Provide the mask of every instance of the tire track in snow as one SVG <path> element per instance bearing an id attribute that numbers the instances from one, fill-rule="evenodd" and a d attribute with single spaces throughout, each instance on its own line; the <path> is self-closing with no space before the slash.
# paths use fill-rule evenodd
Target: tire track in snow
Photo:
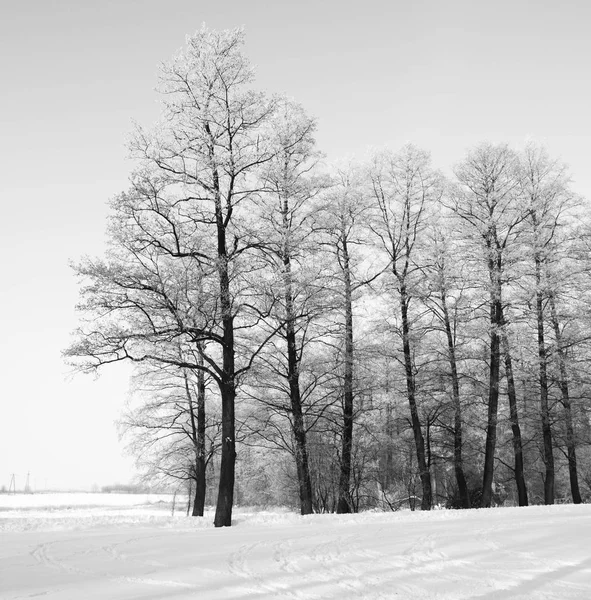
<path id="1" fill-rule="evenodd" d="M 512 531 L 499 525 L 476 530 L 476 535 L 482 544 L 492 552 L 496 557 L 505 555 L 513 562 L 517 560 L 525 562 L 527 566 L 532 566 L 539 570 L 543 571 L 557 567 L 566 567 L 573 566 L 571 562 L 561 560 L 557 558 L 547 559 L 537 556 L 534 552 L 512 548 L 499 544 L 491 538 L 491 534 L 498 534 L 503 536 L 508 539 L 512 539 Z"/>
<path id="2" fill-rule="evenodd" d="M 303 572 L 298 566 L 296 560 L 294 560 L 294 555 L 293 542 L 290 540 L 284 541 L 277 542 L 272 546 L 274 551 L 273 558 L 278 565 L 281 571 L 290 574 L 299 574 Z"/>
<path id="3" fill-rule="evenodd" d="M 168 567 L 162 562 L 130 555 L 129 553 L 119 550 L 119 548 L 131 545 L 137 542 L 143 542 L 147 540 L 153 540 L 162 537 L 162 533 L 157 535 L 131 537 L 114 543 L 101 546 L 100 550 L 109 555 L 113 561 L 126 563 L 132 565 L 138 565 L 150 568 L 145 574 L 137 575 L 117 575 L 109 574 L 108 577 L 111 581 L 152 586 L 159 586 L 167 588 L 178 589 L 197 590 L 199 586 L 191 583 L 170 579 L 163 579 L 150 576 L 157 573 L 159 569 Z"/>
<path id="4" fill-rule="evenodd" d="M 154 536 L 140 537 L 134 537 L 102 546 L 101 550 L 111 556 L 114 560 L 144 565 L 152 568 L 150 572 L 154 572 L 159 568 L 164 568 L 168 565 L 158 561 L 132 556 L 120 550 L 121 547 L 130 545 L 136 542 L 155 539 L 161 537 L 160 535 L 152 535 Z"/>
<path id="5" fill-rule="evenodd" d="M 381 563 L 383 572 L 388 572 L 381 579 L 381 586 L 389 585 L 396 594 L 396 598 L 419 600 L 457 600 L 468 596 L 458 595 L 455 587 L 463 582 L 454 574 L 458 567 L 465 568 L 469 561 L 451 557 L 442 546 L 440 533 L 430 532 L 419 536 L 409 545 L 394 553 L 388 553 L 380 552 L 380 557 L 374 556 L 376 551 L 363 552 L 372 559 L 372 564 Z M 421 583 L 427 575 L 426 583 L 431 578 L 436 577 L 441 589 L 437 591 L 423 587 Z M 394 597 L 386 594 L 385 598 Z"/>
<path id="6" fill-rule="evenodd" d="M 323 581 L 332 585 L 336 584 L 341 591 L 338 598 L 377 600 L 390 600 L 395 596 L 390 592 L 386 593 L 380 590 L 389 579 L 386 575 L 379 575 L 372 567 L 379 566 L 381 571 L 387 571 L 388 557 L 380 552 L 367 549 L 359 545 L 359 538 L 357 534 L 343 535 L 315 545 L 309 555 L 322 567 L 324 572 Z M 404 586 L 405 595 L 400 598 L 415 598 L 417 595 L 408 595 L 408 591 L 415 593 L 415 588 Z M 368 562 L 368 568 L 362 567 Z"/>
<path id="7" fill-rule="evenodd" d="M 59 540 L 40 544 L 33 549 L 30 554 L 38 564 L 73 575 L 91 576 L 96 575 L 97 571 L 75 567 L 62 559 L 58 559 L 52 554 L 48 552 L 48 548 L 71 540 Z M 154 586 L 161 586 L 169 588 L 199 589 L 197 585 L 179 581 L 139 576 L 116 575 L 108 572 L 104 572 L 104 578 L 112 582 L 121 583 L 121 582 Z M 80 552 L 72 552 L 67 558 L 84 555 L 89 556 L 96 555 L 98 550 L 110 555 L 111 559 L 117 561 L 136 562 L 154 565 L 155 560 L 146 562 L 141 559 L 136 560 L 116 551 L 115 546 L 145 539 L 141 537 L 137 537 L 101 547 L 92 547 Z M 156 563 L 157 566 L 165 567 L 164 563 Z M 147 575 L 154 573 L 157 569 L 152 569 Z M 43 595 L 49 592 L 42 592 L 33 596 Z M 160 536 L 150 536 L 155 538 Z"/>
<path id="8" fill-rule="evenodd" d="M 431 533 L 420 537 L 411 544 L 403 553 L 403 557 L 406 563 L 405 567 L 411 567 L 418 568 L 422 570 L 426 569 L 430 571 L 441 571 L 450 566 L 453 562 L 446 553 L 436 549 L 436 535 Z"/>
<path id="9" fill-rule="evenodd" d="M 490 551 L 489 556 L 494 557 L 494 563 L 487 565 L 487 580 L 491 587 L 498 587 L 499 576 L 505 577 L 505 585 L 502 589 L 508 593 L 516 586 L 526 586 L 538 577 L 548 578 L 548 574 L 577 566 L 577 564 L 570 561 L 565 561 L 558 558 L 546 558 L 538 556 L 533 552 L 509 547 L 498 543 L 491 537 L 496 534 L 511 540 L 512 531 L 502 524 L 497 524 L 492 526 L 476 530 L 475 534 L 484 547 Z M 578 589 L 576 584 L 556 580 L 551 583 L 556 586 L 567 590 Z M 518 566 L 509 572 L 514 576 L 511 580 L 507 581 L 507 563 Z M 538 597 L 542 598 L 546 597 L 540 589 Z M 556 593 L 552 592 L 549 597 L 556 597 Z"/>
<path id="10" fill-rule="evenodd" d="M 54 569 L 69 573 L 69 574 L 84 575 L 90 574 L 89 572 L 69 565 L 48 553 L 48 548 L 54 546 L 60 542 L 55 541 L 53 542 L 41 543 L 34 548 L 30 553 L 30 554 L 38 564 Z"/>
<path id="11" fill-rule="evenodd" d="M 322 568 L 328 576 L 327 581 L 335 581 L 339 586 L 351 591 L 358 591 L 362 587 L 360 583 L 350 583 L 347 578 L 342 576 L 349 576 L 357 579 L 361 574 L 358 569 L 352 567 L 346 563 L 342 556 L 343 554 L 341 547 L 344 544 L 349 544 L 354 538 L 354 536 L 340 536 L 316 545 L 310 552 L 310 557 L 314 559 Z"/>
<path id="12" fill-rule="evenodd" d="M 248 557 L 254 550 L 268 549 L 274 562 L 278 564 L 280 573 L 298 574 L 293 562 L 288 558 L 285 549 L 288 545 L 288 541 L 274 544 L 267 542 L 256 542 L 252 544 L 243 544 L 228 557 L 228 567 L 230 572 L 246 582 L 244 590 L 256 594 L 270 594 L 272 598 L 284 597 L 304 600 L 314 598 L 309 594 L 292 588 L 292 582 L 276 583 L 252 569 L 248 563 Z M 270 574 L 271 578 L 275 574 Z"/>

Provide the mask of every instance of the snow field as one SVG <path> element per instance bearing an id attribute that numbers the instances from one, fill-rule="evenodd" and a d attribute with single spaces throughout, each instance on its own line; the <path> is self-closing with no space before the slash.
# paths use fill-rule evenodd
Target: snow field
<path id="1" fill-rule="evenodd" d="M 154 600 L 165 599 L 220 600 L 297 598 L 302 599 L 418 599 L 433 600 L 494 599 L 591 600 L 591 509 L 590 505 L 491 509 L 487 510 L 379 513 L 352 515 L 313 515 L 304 517 L 283 511 L 255 512 L 237 509 L 233 528 L 214 529 L 212 511 L 203 519 L 185 518 L 182 511 L 171 518 L 169 503 L 164 511 L 144 504 L 117 514 L 99 514 L 101 509 L 84 508 L 85 513 L 49 517 L 39 508 L 34 516 L 29 510 L 6 517 L 0 511 L 0 599 L 9 600 L 38 597 L 65 600 Z"/>

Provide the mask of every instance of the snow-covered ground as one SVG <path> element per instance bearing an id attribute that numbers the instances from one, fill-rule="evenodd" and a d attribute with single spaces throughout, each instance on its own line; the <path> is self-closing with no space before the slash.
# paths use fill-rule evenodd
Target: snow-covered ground
<path id="1" fill-rule="evenodd" d="M 233 528 L 213 529 L 211 512 L 203 519 L 186 518 L 181 510 L 171 517 L 170 497 L 126 498 L 117 502 L 113 494 L 103 502 L 95 495 L 93 503 L 71 497 L 53 500 L 47 495 L 25 508 L 18 508 L 17 497 L 0 496 L 0 599 L 7 600 L 34 598 L 69 600 L 218 600 L 299 598 L 304 599 L 502 599 L 591 600 L 591 505 L 493 509 L 489 510 L 377 513 L 344 516 L 330 515 L 300 516 L 283 511 L 251 512 L 237 508 Z"/>

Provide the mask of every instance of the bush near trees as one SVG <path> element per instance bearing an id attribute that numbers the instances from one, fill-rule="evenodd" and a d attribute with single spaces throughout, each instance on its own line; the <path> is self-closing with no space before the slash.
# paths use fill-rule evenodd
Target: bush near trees
<path id="1" fill-rule="evenodd" d="M 73 267 L 81 280 L 81 325 L 65 356 L 82 370 L 93 371 L 115 362 L 128 361 L 136 370 L 136 392 L 122 420 L 123 434 L 149 479 L 181 481 L 194 495 L 193 515 L 202 515 L 206 502 L 216 503 L 215 526 L 230 526 L 234 504 L 287 505 L 302 513 L 444 506 L 462 508 L 496 505 L 586 501 L 591 495 L 590 360 L 591 230 L 585 201 L 572 191 L 567 167 L 533 143 L 518 151 L 503 144 L 484 143 L 470 150 L 448 178 L 434 167 L 428 152 L 411 145 L 375 153 L 368 161 L 330 167 L 315 147 L 315 122 L 296 102 L 256 91 L 253 71 L 243 53 L 243 31 L 215 31 L 202 28 L 160 72 L 159 89 L 164 101 L 161 121 L 151 128 L 137 127 L 129 147 L 137 163 L 128 189 L 113 199 L 105 257 L 84 259 Z"/>

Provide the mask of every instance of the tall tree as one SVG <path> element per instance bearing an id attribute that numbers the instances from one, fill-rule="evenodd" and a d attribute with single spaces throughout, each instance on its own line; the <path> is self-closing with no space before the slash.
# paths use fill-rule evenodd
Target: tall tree
<path id="1" fill-rule="evenodd" d="M 567 454 L 570 484 L 572 499 L 574 504 L 578 504 L 582 503 L 579 481 L 577 464 L 576 441 L 571 398 L 569 388 L 569 378 L 567 369 L 566 352 L 565 346 L 556 304 L 555 296 L 553 292 L 549 298 L 550 314 L 552 327 L 555 339 L 557 357 L 559 369 L 559 385 L 561 393 L 561 400 L 565 413 L 565 421 Z"/>
<path id="2" fill-rule="evenodd" d="M 273 158 L 266 164 L 262 175 L 265 191 L 261 196 L 258 217 L 260 223 L 258 228 L 262 235 L 258 243 L 265 255 L 273 283 L 266 289 L 272 308 L 270 330 L 278 330 L 278 337 L 284 341 L 284 351 L 267 353 L 266 363 L 275 376 L 286 378 L 290 420 L 299 490 L 301 515 L 314 512 L 308 453 L 305 397 L 301 371 L 309 334 L 324 307 L 326 295 L 321 284 L 322 266 L 314 236 L 311 217 L 314 210 L 313 201 L 322 187 L 322 180 L 314 173 L 319 159 L 314 140 L 315 122 L 304 111 L 300 105 L 286 99 L 278 100 L 274 116 L 269 125 L 268 141 L 274 152 Z"/>
<path id="3" fill-rule="evenodd" d="M 471 504 L 464 467 L 463 450 L 464 444 L 462 406 L 460 394 L 460 378 L 457 353 L 457 330 L 459 311 L 463 296 L 462 283 L 457 282 L 461 279 L 457 265 L 458 247 L 453 245 L 453 232 L 444 218 L 433 219 L 430 235 L 429 265 L 425 272 L 430 292 L 425 295 L 424 301 L 431 310 L 439 324 L 438 328 L 442 328 L 445 333 L 446 347 L 446 356 L 449 367 L 449 377 L 451 384 L 451 396 L 453 408 L 453 462 L 460 503 L 463 508 L 470 508 Z"/>
<path id="4" fill-rule="evenodd" d="M 249 89 L 254 74 L 242 52 L 244 37 L 241 30 L 215 32 L 204 28 L 188 40 L 185 48 L 161 70 L 159 90 L 164 96 L 163 121 L 151 131 L 138 129 L 132 142 L 132 153 L 140 162 L 140 168 L 133 179 L 133 189 L 115 200 L 112 236 L 116 248 L 110 264 L 88 263 L 77 270 L 95 282 L 84 291 L 88 302 L 81 307 L 91 314 L 98 308 L 103 319 L 92 321 L 91 328 L 81 331 L 82 343 L 71 349 L 70 354 L 83 354 L 102 364 L 114 360 L 158 360 L 206 371 L 219 386 L 222 408 L 221 464 L 215 526 L 231 526 L 236 457 L 235 404 L 239 375 L 248 370 L 264 340 L 254 349 L 242 339 L 262 319 L 245 281 L 258 267 L 246 222 L 261 166 L 273 156 L 261 132 L 274 107 L 263 95 Z M 203 355 L 204 365 L 178 363 L 162 342 L 180 337 L 193 344 L 208 343 Z M 116 324 L 113 312 L 107 313 L 106 305 L 119 312 L 122 321 Z M 250 301 L 239 301 L 237 297 L 246 295 Z"/>
<path id="5" fill-rule="evenodd" d="M 413 297 L 413 285 L 418 272 L 417 261 L 417 245 L 425 227 L 427 212 L 442 193 L 441 177 L 431 168 L 429 154 L 412 146 L 407 146 L 398 153 L 384 152 L 374 157 L 369 170 L 370 189 L 375 209 L 375 217 L 371 226 L 380 247 L 388 259 L 390 276 L 395 288 L 400 312 L 402 347 L 408 400 L 422 490 L 422 510 L 430 510 L 432 503 L 431 479 L 425 451 L 425 443 L 419 414 L 413 356 L 412 318 L 410 312 Z"/>
<path id="6" fill-rule="evenodd" d="M 368 217 L 368 204 L 363 194 L 360 169 L 350 164 L 335 170 L 332 187 L 326 197 L 323 209 L 319 214 L 318 226 L 328 233 L 325 244 L 333 256 L 335 264 L 336 298 L 335 306 L 342 319 L 342 328 L 340 350 L 340 361 L 342 365 L 342 376 L 338 395 L 341 401 L 342 413 L 342 424 L 340 428 L 340 443 L 338 496 L 336 509 L 338 513 L 350 513 L 353 509 L 351 490 L 356 392 L 354 317 L 353 308 L 354 296 L 359 294 L 360 289 L 375 279 L 379 274 L 361 273 L 362 256 L 358 256 L 355 247 L 366 245 L 366 227 L 364 227 L 364 217 Z"/>
<path id="7" fill-rule="evenodd" d="M 517 174 L 517 157 L 506 145 L 483 144 L 474 149 L 454 170 L 459 185 L 451 203 L 451 209 L 468 227 L 475 249 L 479 250 L 478 257 L 485 263 L 488 277 L 490 345 L 487 427 L 481 505 L 488 508 L 492 501 L 494 466 L 497 435 L 500 372 L 501 360 L 504 356 L 515 462 L 514 471 L 520 506 L 527 505 L 528 501 L 524 474 L 523 447 L 518 411 L 512 361 L 507 334 L 507 324 L 502 294 L 506 282 L 509 257 L 521 224 L 526 215 L 517 198 L 519 180 Z"/>
<path id="8" fill-rule="evenodd" d="M 521 156 L 520 178 L 523 195 L 528 202 L 527 233 L 527 245 L 533 266 L 538 359 L 538 376 L 540 395 L 540 413 L 545 471 L 544 484 L 544 504 L 553 504 L 555 495 L 555 464 L 553 450 L 552 419 L 549 400 L 549 355 L 546 334 L 547 309 L 549 304 L 551 321 L 557 344 L 562 402 L 565 409 L 569 466 L 573 496 L 580 501 L 576 471 L 576 455 L 573 440 L 572 418 L 565 367 L 554 297 L 556 282 L 552 275 L 563 261 L 559 261 L 560 253 L 557 247 L 560 229 L 568 222 L 568 211 L 572 207 L 574 196 L 569 188 L 568 174 L 565 166 L 550 157 L 543 147 L 531 143 L 526 146 Z"/>

